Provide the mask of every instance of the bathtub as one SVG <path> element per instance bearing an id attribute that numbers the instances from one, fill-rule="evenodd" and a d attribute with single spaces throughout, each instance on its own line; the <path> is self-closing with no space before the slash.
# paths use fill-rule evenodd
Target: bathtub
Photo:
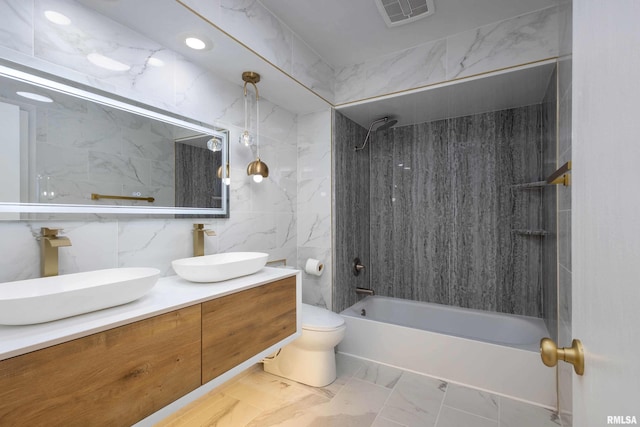
<path id="1" fill-rule="evenodd" d="M 481 311 L 379 296 L 369 296 L 340 313 L 344 318 L 347 326 L 345 338 L 338 346 L 338 352 L 408 370 L 551 408 L 557 407 L 556 382 L 556 369 L 543 366 L 539 353 L 539 340 L 548 335 L 543 319 Z"/>

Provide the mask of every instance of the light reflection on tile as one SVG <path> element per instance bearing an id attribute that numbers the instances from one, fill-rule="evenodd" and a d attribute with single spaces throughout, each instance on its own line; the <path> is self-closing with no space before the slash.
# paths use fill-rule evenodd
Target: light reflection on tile
<path id="1" fill-rule="evenodd" d="M 219 394 L 211 397 L 206 404 L 201 410 L 189 412 L 182 416 L 172 421 L 165 423 L 159 423 L 158 426 L 206 426 L 227 427 L 234 427 L 246 425 L 262 411 L 240 400 L 228 396 L 224 394 Z"/>

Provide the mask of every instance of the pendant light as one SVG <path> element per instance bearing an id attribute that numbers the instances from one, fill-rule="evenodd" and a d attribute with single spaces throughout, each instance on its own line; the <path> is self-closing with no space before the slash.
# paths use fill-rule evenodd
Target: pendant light
<path id="1" fill-rule="evenodd" d="M 259 92 L 256 83 L 260 82 L 260 74 L 250 71 L 242 73 L 242 78 L 244 82 L 245 114 L 245 129 L 240 138 L 240 142 L 247 146 L 251 145 L 251 137 L 248 130 L 247 87 L 248 84 L 252 84 L 256 93 L 256 132 L 255 136 L 256 144 L 256 151 L 257 159 L 249 164 L 247 168 L 247 174 L 253 177 L 253 180 L 257 183 L 261 182 L 263 178 L 267 178 L 269 173 L 268 166 L 260 160 L 259 153 Z"/>

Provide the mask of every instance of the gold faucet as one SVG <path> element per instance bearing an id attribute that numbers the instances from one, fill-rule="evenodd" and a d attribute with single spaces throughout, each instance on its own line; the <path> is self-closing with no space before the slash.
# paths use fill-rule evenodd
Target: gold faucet
<path id="1" fill-rule="evenodd" d="M 204 229 L 204 224 L 194 224 L 193 235 L 193 250 L 194 256 L 204 256 L 204 238 L 205 234 L 208 236 L 214 236 L 216 235 L 215 231 L 208 229 Z"/>
<path id="2" fill-rule="evenodd" d="M 41 246 L 41 273 L 42 277 L 54 276 L 58 275 L 58 248 L 61 247 L 71 246 L 71 242 L 69 238 L 64 236 L 58 236 L 60 229 L 56 229 L 41 227 L 41 234 L 40 242 Z"/>

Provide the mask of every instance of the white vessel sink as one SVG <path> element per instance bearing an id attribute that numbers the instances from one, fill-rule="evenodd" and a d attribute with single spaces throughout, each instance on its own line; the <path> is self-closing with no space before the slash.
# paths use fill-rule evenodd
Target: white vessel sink
<path id="1" fill-rule="evenodd" d="M 218 282 L 252 274 L 260 270 L 266 265 L 268 254 L 257 252 L 230 252 L 205 256 L 186 258 L 172 261 L 172 266 L 175 272 L 181 277 L 186 280 L 194 282 Z"/>
<path id="2" fill-rule="evenodd" d="M 23 325 L 47 322 L 123 304 L 136 300 L 150 291 L 159 278 L 160 270 L 152 268 L 116 268 L 19 281 L 0 283 L 0 325 Z"/>

